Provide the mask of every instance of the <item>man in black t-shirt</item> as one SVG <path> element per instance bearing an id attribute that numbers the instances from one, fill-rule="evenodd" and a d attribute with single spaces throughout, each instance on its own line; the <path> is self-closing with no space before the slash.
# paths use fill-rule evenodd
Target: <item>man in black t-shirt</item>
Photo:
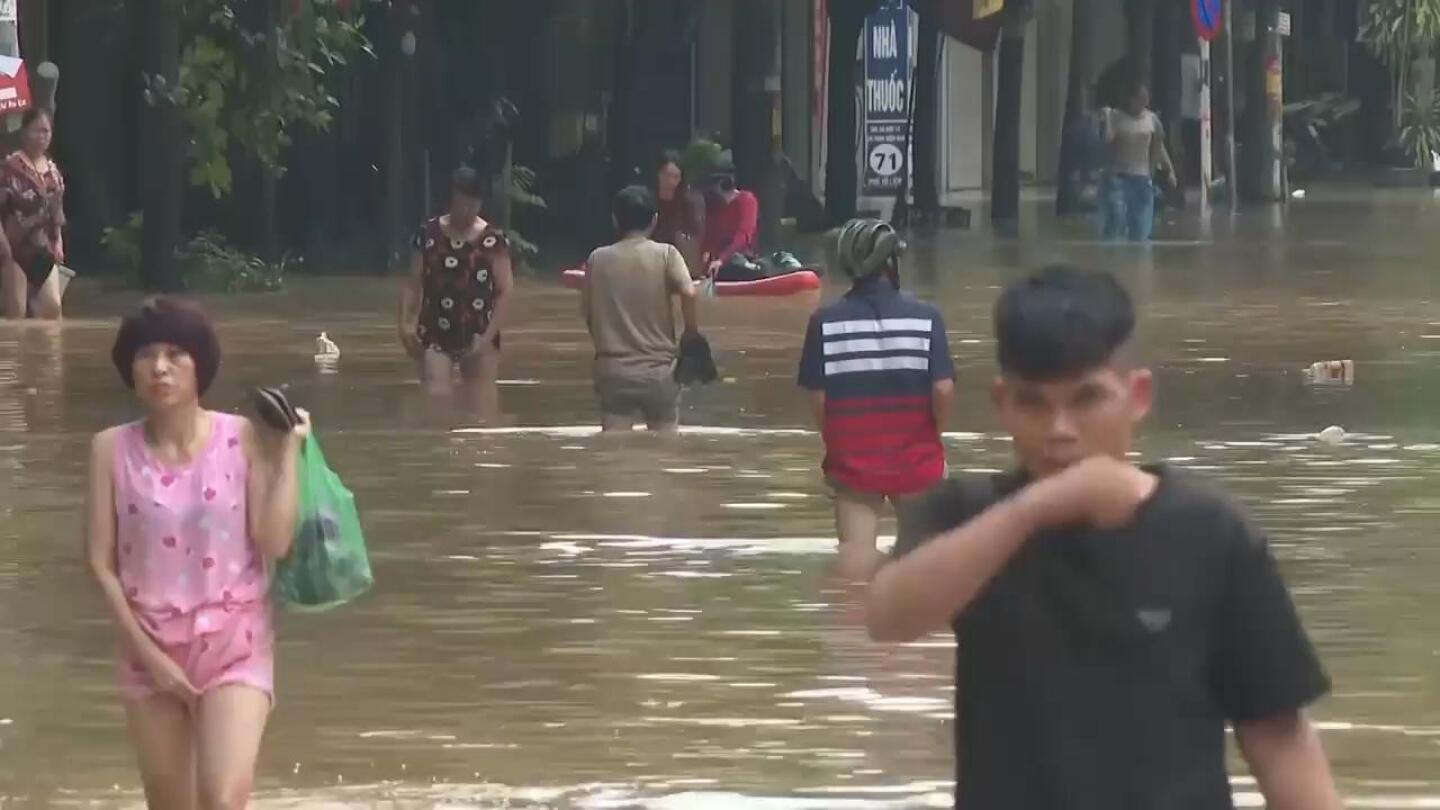
<path id="1" fill-rule="evenodd" d="M 908 641 L 950 624 L 956 635 L 956 807 L 962 810 L 1232 810 L 1225 760 L 1225 726 L 1230 724 L 1270 810 L 1337 810 L 1341 805 L 1321 742 L 1304 709 L 1330 688 L 1261 533 L 1234 503 L 1187 472 L 1163 466 L 1135 466 L 1128 462 L 1134 431 L 1152 406 L 1153 378 L 1129 353 L 1135 318 L 1131 299 L 1113 277 L 1054 266 L 1006 289 L 995 308 L 1000 375 L 993 390 L 1001 422 L 1012 437 L 1020 469 L 1013 474 L 948 480 L 902 512 L 894 560 L 878 571 L 868 592 L 867 623 L 876 640 Z"/>

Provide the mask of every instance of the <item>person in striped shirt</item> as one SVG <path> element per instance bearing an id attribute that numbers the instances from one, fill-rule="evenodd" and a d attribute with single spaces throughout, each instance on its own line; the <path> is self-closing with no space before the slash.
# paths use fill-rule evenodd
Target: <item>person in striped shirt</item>
<path id="1" fill-rule="evenodd" d="M 881 560 L 875 547 L 884 503 L 897 505 L 928 490 L 945 476 L 946 462 L 940 435 L 952 409 L 954 368 L 940 311 L 900 291 L 898 271 L 904 243 L 890 225 L 875 219 L 857 219 L 844 226 L 838 236 L 836 261 L 853 281 L 852 289 L 841 299 L 816 311 L 809 321 L 797 381 L 809 393 L 812 410 L 826 446 L 823 470 L 834 497 L 841 575 L 864 581 Z"/>

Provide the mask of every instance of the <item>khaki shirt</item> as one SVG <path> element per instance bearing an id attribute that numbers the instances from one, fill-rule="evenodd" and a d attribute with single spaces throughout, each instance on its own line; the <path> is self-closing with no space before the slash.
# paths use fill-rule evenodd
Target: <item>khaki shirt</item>
<path id="1" fill-rule="evenodd" d="M 583 313 L 595 348 L 596 374 L 600 376 L 657 377 L 671 372 L 678 353 L 678 340 L 674 296 L 691 290 L 693 284 L 685 261 L 676 247 L 641 237 L 632 237 L 594 251 L 590 256 L 586 291 L 583 297 Z"/>

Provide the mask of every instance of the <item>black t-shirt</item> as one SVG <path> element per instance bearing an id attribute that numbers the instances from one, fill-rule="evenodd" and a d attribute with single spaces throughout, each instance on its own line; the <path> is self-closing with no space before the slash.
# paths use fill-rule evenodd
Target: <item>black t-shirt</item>
<path id="1" fill-rule="evenodd" d="M 1329 682 L 1304 631 L 1263 536 L 1234 503 L 1183 471 L 1161 466 L 1146 469 L 1159 477 L 1159 485 L 1126 528 L 1108 531 L 1078 528 L 1042 532 L 1032 537 L 956 620 L 956 807 L 965 810 L 1229 810 L 1233 807 L 1225 765 L 1225 725 L 1273 717 L 1300 709 L 1329 691 Z M 901 514 L 896 557 L 965 522 L 1024 485 L 1020 475 L 949 479 Z"/>

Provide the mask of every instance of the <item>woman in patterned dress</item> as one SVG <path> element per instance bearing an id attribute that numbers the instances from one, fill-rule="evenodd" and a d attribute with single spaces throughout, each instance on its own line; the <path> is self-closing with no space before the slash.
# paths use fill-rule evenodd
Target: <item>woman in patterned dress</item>
<path id="1" fill-rule="evenodd" d="M 412 268 L 400 296 L 399 335 L 408 353 L 416 359 L 425 388 L 432 393 L 449 393 L 454 369 L 458 367 L 463 380 L 476 397 L 476 404 L 483 416 L 499 416 L 498 381 L 501 342 L 500 329 L 514 282 L 507 236 L 481 218 L 481 181 L 473 169 L 461 168 L 452 177 L 449 211 L 422 224 L 414 236 Z"/>
<path id="2" fill-rule="evenodd" d="M 59 265 L 64 259 L 62 230 L 65 224 L 63 204 L 65 185 L 60 171 L 48 154 L 53 132 L 53 121 L 49 111 L 33 107 L 22 117 L 21 148 L 7 158 L 0 170 L 0 222 L 3 226 L 4 239 L 0 241 L 0 286 L 3 290 L 3 309 L 6 317 L 17 319 L 32 316 L 47 319 L 60 319 L 61 301 L 70 273 Z"/>

